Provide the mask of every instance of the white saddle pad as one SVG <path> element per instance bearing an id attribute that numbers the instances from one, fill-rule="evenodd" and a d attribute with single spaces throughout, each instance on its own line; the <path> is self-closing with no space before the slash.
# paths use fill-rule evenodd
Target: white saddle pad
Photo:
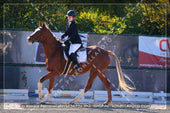
<path id="1" fill-rule="evenodd" d="M 78 51 L 77 54 L 77 56 L 78 54 L 77 59 L 79 63 L 86 62 L 87 60 L 87 52 L 85 48 L 83 51 Z M 67 56 L 66 56 L 64 51 L 63 50 L 64 54 L 64 58 L 67 60 L 68 60 Z"/>

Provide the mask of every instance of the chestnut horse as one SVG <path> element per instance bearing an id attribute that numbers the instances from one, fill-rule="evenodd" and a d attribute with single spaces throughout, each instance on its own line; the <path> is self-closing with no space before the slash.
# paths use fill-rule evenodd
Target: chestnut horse
<path id="1" fill-rule="evenodd" d="M 87 62 L 84 63 L 80 63 L 80 70 L 76 71 L 74 69 L 73 63 L 71 64 L 70 69 L 68 72 L 68 75 L 80 75 L 89 71 L 90 71 L 90 75 L 88 79 L 87 83 L 83 91 L 73 100 L 69 103 L 73 103 L 77 101 L 90 89 L 95 78 L 98 76 L 105 86 L 108 94 L 108 100 L 104 103 L 107 104 L 112 103 L 111 89 L 111 85 L 110 81 L 106 78 L 105 73 L 106 70 L 110 63 L 110 59 L 109 55 L 111 55 L 115 58 L 116 62 L 116 66 L 118 74 L 119 84 L 120 88 L 125 91 L 129 93 L 133 90 L 133 87 L 127 85 L 124 79 L 124 75 L 122 72 L 121 68 L 120 63 L 117 57 L 112 51 L 108 51 L 101 48 L 97 46 L 90 46 L 86 48 L 87 50 Z M 46 69 L 48 70 L 48 74 L 47 74 L 40 78 L 39 82 L 38 83 L 38 90 L 39 98 L 41 101 L 44 97 L 42 94 L 42 84 L 45 80 L 49 79 L 49 83 L 48 92 L 47 98 L 45 102 L 48 102 L 50 99 L 50 94 L 51 94 L 55 78 L 55 77 L 60 75 L 63 73 L 65 66 L 67 62 L 64 57 L 62 43 L 54 36 L 53 35 L 50 29 L 43 23 L 39 22 L 39 28 L 36 29 L 27 39 L 28 43 L 30 43 L 39 42 L 43 44 L 43 49 L 46 56 Z"/>

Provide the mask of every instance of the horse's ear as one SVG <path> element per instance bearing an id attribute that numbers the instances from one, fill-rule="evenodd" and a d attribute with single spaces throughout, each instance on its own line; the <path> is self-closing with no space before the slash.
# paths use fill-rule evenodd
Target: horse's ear
<path id="1" fill-rule="evenodd" d="M 44 22 L 42 24 L 42 28 L 45 28 L 46 26 Z"/>
<path id="2" fill-rule="evenodd" d="M 42 24 L 40 20 L 39 23 L 39 27 L 42 27 Z"/>

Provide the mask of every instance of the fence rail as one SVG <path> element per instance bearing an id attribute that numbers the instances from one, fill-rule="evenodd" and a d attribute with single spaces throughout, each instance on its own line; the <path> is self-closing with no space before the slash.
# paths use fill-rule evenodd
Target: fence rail
<path id="1" fill-rule="evenodd" d="M 44 64 L 29 64 L 15 63 L 0 63 L 0 66 L 12 66 L 25 67 L 46 67 L 46 65 Z M 121 66 L 123 70 L 124 69 L 137 69 L 141 70 L 145 69 L 150 70 L 170 70 L 170 68 L 147 68 L 133 67 Z M 108 66 L 107 69 L 116 69 L 116 66 Z"/>
<path id="2" fill-rule="evenodd" d="M 170 94 L 168 93 L 164 93 L 162 90 L 160 93 L 146 92 L 132 92 L 133 94 L 131 95 L 124 91 L 112 91 L 112 100 L 113 102 L 130 103 L 140 103 L 159 104 L 165 104 L 169 102 L 168 99 L 169 97 L 170 99 Z M 1 98 L 4 97 L 4 100 L 18 100 L 16 101 L 25 100 L 29 100 L 29 97 L 37 97 L 35 101 L 39 101 L 38 94 L 37 95 L 38 91 L 36 90 L 35 89 L 35 93 L 31 94 L 28 93 L 28 89 L 1 89 L 0 92 L 0 96 Z M 51 101 L 56 102 L 67 102 L 72 100 L 77 96 L 78 96 L 83 89 L 82 89 L 78 91 L 73 91 L 65 90 L 63 91 L 53 90 L 51 96 Z M 107 95 L 107 91 L 99 90 L 96 90 L 92 91 L 88 91 L 79 101 L 79 102 L 83 102 L 94 103 L 103 102 L 107 100 L 108 99 Z M 46 98 L 48 91 L 45 87 L 42 91 Z"/>

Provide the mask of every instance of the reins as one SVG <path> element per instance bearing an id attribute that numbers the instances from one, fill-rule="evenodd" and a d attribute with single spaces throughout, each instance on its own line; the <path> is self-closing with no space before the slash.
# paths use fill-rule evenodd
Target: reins
<path id="1" fill-rule="evenodd" d="M 38 40 L 41 36 L 45 35 L 44 34 L 47 30 L 46 29 L 42 29 L 42 32 L 39 36 L 35 37 L 31 36 L 29 37 L 33 37 L 32 38 L 37 40 L 37 42 L 48 45 L 53 46 L 59 46 L 61 44 L 63 43 L 59 41 L 54 37 L 56 36 L 52 36 L 56 39 L 57 43 L 59 43 L 59 45 L 56 44 L 52 44 L 45 42 L 41 42 Z"/>
<path id="2" fill-rule="evenodd" d="M 41 42 L 38 40 L 42 35 L 43 37 L 44 33 L 48 30 L 40 28 L 42 29 L 42 32 L 39 36 L 35 37 L 31 36 L 29 37 L 33 37 L 32 38 L 37 40 L 37 42 L 48 45 L 52 46 L 56 46 L 63 47 L 61 44 L 63 43 L 60 41 L 60 38 L 59 41 L 57 40 L 55 36 L 53 36 L 57 42 L 58 43 L 59 43 L 59 45 L 57 44 L 52 44 L 45 42 Z M 80 37 L 87 38 L 84 36 L 79 34 Z"/>

